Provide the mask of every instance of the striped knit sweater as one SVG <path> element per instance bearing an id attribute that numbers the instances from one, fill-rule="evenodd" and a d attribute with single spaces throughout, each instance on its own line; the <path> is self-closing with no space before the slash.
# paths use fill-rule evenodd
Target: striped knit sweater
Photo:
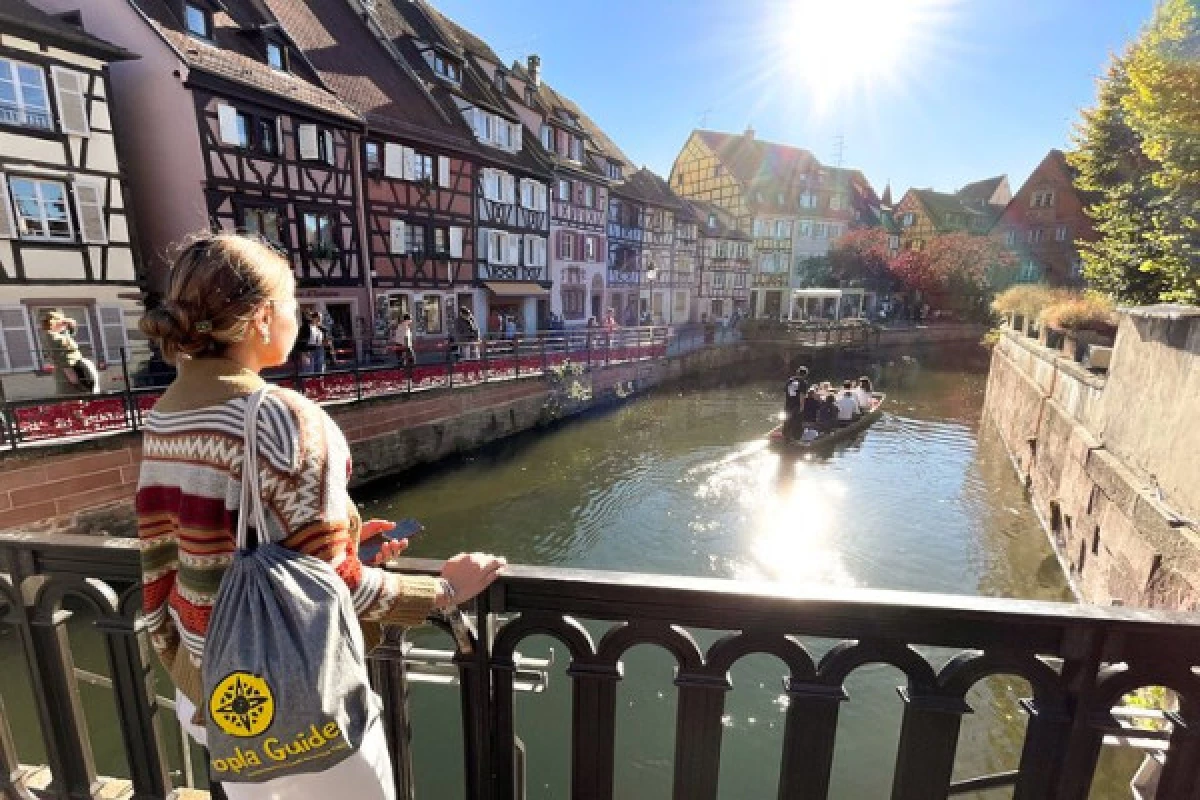
<path id="1" fill-rule="evenodd" d="M 202 709 L 200 667 L 213 600 L 234 552 L 234 537 L 240 497 L 244 413 L 248 396 L 265 384 L 256 374 L 226 359 L 185 360 L 177 378 L 149 415 L 145 427 L 142 465 L 136 500 L 142 558 L 144 610 L 154 648 L 184 695 Z M 430 613 L 439 586 L 433 578 L 401 576 L 363 565 L 356 556 L 361 520 L 346 490 L 351 466 L 349 448 L 339 429 L 323 410 L 295 392 L 275 388 L 265 397 L 258 419 L 259 466 L 270 536 L 285 546 L 329 561 L 350 589 L 360 620 L 373 623 L 418 624 Z"/>

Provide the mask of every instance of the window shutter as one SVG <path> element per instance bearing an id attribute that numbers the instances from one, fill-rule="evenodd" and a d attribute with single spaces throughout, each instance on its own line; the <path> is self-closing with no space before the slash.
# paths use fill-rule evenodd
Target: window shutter
<path id="1" fill-rule="evenodd" d="M 504 174 L 504 181 L 506 197 L 506 202 L 511 204 L 516 203 L 516 180 L 512 175 Z"/>
<path id="2" fill-rule="evenodd" d="M 106 244 L 108 240 L 105 222 L 103 188 L 101 183 L 88 181 L 75 181 L 74 188 L 76 208 L 79 220 L 81 241 L 91 244 Z"/>
<path id="3" fill-rule="evenodd" d="M 505 263 L 512 265 L 519 265 L 519 254 L 520 240 L 519 236 L 511 234 L 505 234 L 505 240 L 506 256 Z"/>
<path id="4" fill-rule="evenodd" d="M 548 210 L 548 188 L 545 184 L 536 183 L 534 186 L 535 205 L 537 210 L 544 212 Z"/>
<path id="5" fill-rule="evenodd" d="M 85 94 L 88 78 L 83 74 L 56 66 L 51 68 L 60 118 L 60 127 L 63 132 L 83 136 L 90 136 L 87 108 L 87 100 Z"/>
<path id="6" fill-rule="evenodd" d="M 449 229 L 450 247 L 450 256 L 453 258 L 461 258 L 463 254 L 463 242 L 464 228 L 455 226 Z"/>
<path id="7" fill-rule="evenodd" d="M 515 151 L 519 152 L 522 148 L 523 136 L 523 126 L 519 124 L 514 124 L 512 127 L 512 145 Z"/>
<path id="8" fill-rule="evenodd" d="M 404 161 L 403 152 L 403 148 L 399 145 L 392 143 L 385 143 L 384 150 L 384 174 L 389 177 L 402 179 L 404 177 L 403 168 Z"/>
<path id="9" fill-rule="evenodd" d="M 402 147 L 403 161 L 403 180 L 414 180 L 416 177 L 416 167 L 415 152 L 412 148 L 406 147 Z"/>
<path id="10" fill-rule="evenodd" d="M 451 162 L 449 157 L 443 156 L 438 156 L 438 173 L 439 185 L 444 188 L 449 188 L 451 185 Z"/>
<path id="11" fill-rule="evenodd" d="M 0 173 L 0 239 L 16 237 L 15 217 L 8 188 L 6 177 Z"/>
<path id="12" fill-rule="evenodd" d="M 227 104 L 221 103 L 218 107 L 219 133 L 221 142 L 225 144 L 238 145 L 239 139 L 237 121 L 237 112 L 235 108 Z M 303 139 L 303 130 L 305 126 L 300 126 Z"/>
<path id="13" fill-rule="evenodd" d="M 324 141 L 325 153 L 325 162 L 330 165 L 335 165 L 337 162 L 335 144 L 335 138 L 331 130 L 322 130 L 321 135 Z"/>
<path id="14" fill-rule="evenodd" d="M 287 154 L 285 143 L 282 117 L 275 117 L 277 155 L 282 158 L 286 158 Z"/>
<path id="15" fill-rule="evenodd" d="M 407 250 L 406 225 L 404 221 L 394 219 L 390 221 L 390 245 L 389 249 L 391 254 L 404 254 Z"/>
<path id="16" fill-rule="evenodd" d="M 120 363 L 122 356 L 122 349 L 128 349 L 128 341 L 124 310 L 121 306 L 101 306 L 97 307 L 100 325 L 101 339 L 104 352 L 105 361 L 111 364 Z"/>
<path id="17" fill-rule="evenodd" d="M 318 134 L 316 126 L 312 124 L 302 124 L 298 126 L 298 133 L 300 156 L 301 160 L 313 160 L 317 159 L 319 155 L 318 144 Z"/>
<path id="18" fill-rule="evenodd" d="M 9 371 L 31 370 L 36 368 L 34 342 L 27 309 L 19 304 L 10 306 L 0 306 L 0 370 Z"/>

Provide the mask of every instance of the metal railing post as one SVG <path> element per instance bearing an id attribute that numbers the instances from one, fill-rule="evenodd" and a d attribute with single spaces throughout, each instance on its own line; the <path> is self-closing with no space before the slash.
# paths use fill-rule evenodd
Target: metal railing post
<path id="1" fill-rule="evenodd" d="M 415 785 L 411 752 L 411 722 L 407 673 L 404 650 L 406 645 L 404 629 L 397 626 L 385 626 L 383 640 L 368 656 L 368 668 L 373 687 L 384 700 L 383 722 L 392 764 L 394 784 L 398 800 L 412 800 L 415 796 Z"/>
<path id="2" fill-rule="evenodd" d="M 482 365 L 481 382 L 486 384 L 488 382 L 489 366 L 489 341 L 486 337 L 481 337 L 480 343 L 481 353 L 480 351 Z"/>
<path id="3" fill-rule="evenodd" d="M 356 395 L 356 399 L 360 402 L 363 398 L 363 391 L 360 366 L 360 349 L 358 340 L 353 340 L 353 368 L 352 366 Z M 367 348 L 371 348 L 371 339 L 368 340 Z"/>
<path id="4" fill-rule="evenodd" d="M 447 374 L 447 388 L 453 389 L 453 374 L 455 369 L 454 352 L 454 343 L 448 339 L 447 342 L 446 352 Z"/>
<path id="5" fill-rule="evenodd" d="M 121 347 L 119 350 L 124 388 L 123 397 L 127 415 L 132 431 L 137 432 L 139 428 L 138 421 L 138 410 L 136 406 L 136 401 L 133 395 L 128 364 L 127 351 L 127 347 Z"/>
<path id="6" fill-rule="evenodd" d="M 514 334 L 513 340 L 513 347 L 515 371 L 514 380 L 519 380 L 520 376 L 520 337 Z"/>
<path id="7" fill-rule="evenodd" d="M 542 371 L 543 375 L 547 374 L 548 367 L 546 345 L 546 334 L 543 332 L 540 336 Z"/>

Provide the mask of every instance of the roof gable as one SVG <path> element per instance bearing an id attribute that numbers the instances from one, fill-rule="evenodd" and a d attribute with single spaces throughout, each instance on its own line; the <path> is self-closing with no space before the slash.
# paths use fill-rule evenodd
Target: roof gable
<path id="1" fill-rule="evenodd" d="M 0 0 L 0 27 L 9 33 L 23 34 L 36 41 L 55 44 L 63 49 L 107 61 L 129 60 L 139 58 L 136 54 L 87 32 L 82 28 L 59 17 L 36 8 L 21 0 Z M 93 9 L 88 9 L 88 13 L 95 13 Z M 85 0 L 79 0 L 82 6 Z"/>

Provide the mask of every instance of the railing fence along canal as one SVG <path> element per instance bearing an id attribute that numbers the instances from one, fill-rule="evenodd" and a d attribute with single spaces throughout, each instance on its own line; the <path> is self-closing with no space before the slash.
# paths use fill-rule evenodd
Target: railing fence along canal
<path id="1" fill-rule="evenodd" d="M 1194 800 L 1200 777 L 1200 625 L 1194 615 L 1011 600 L 863 590 L 792 592 L 761 584 L 513 566 L 473 607 L 478 629 L 471 651 L 447 657 L 413 651 L 393 629 L 372 656 L 373 679 L 383 697 L 400 798 L 413 798 L 407 699 L 408 674 L 419 663 L 453 663 L 461 700 L 466 797 L 476 800 L 509 800 L 522 794 L 523 762 L 514 728 L 514 688 L 536 681 L 545 664 L 522 662 L 516 650 L 528 636 L 550 635 L 565 647 L 572 690 L 571 798 L 608 800 L 614 796 L 616 701 L 624 654 L 634 645 L 655 644 L 676 659 L 677 708 L 673 796 L 681 800 L 717 797 L 724 710 L 733 664 L 751 653 L 773 654 L 787 666 L 780 678 L 788 698 L 778 790 L 779 798 L 827 798 L 835 741 L 848 675 L 868 664 L 889 664 L 904 673 L 903 712 L 892 794 L 894 800 L 932 800 L 992 786 L 1011 785 L 1018 800 L 1085 800 L 1106 735 L 1129 734 L 1114 706 L 1139 686 L 1165 686 L 1178 694 L 1180 710 L 1165 714 L 1167 757 L 1157 795 L 1160 800 Z M 137 542 L 66 535 L 0 534 L 0 590 L 8 623 L 16 625 L 54 785 L 40 797 L 97 798 L 100 787 L 79 696 L 63 601 L 72 596 L 89 608 L 106 649 L 133 797 L 166 798 L 172 789 L 167 763 L 162 703 L 156 697 L 170 690 L 156 684 L 139 609 Z M 951 777 L 969 688 L 995 675 L 1020 676 L 1032 689 L 1022 704 L 1029 717 L 1017 770 L 952 784 Z M 27 797 L 11 729 L 0 712 L 0 797 Z M 952 648 L 960 653 L 938 667 L 921 652 L 929 648 Z M 840 642 L 818 660 L 802 636 Z M 719 633 L 712 646 L 701 648 L 690 629 Z M 405 561 L 405 571 L 434 573 L 436 562 Z"/>

